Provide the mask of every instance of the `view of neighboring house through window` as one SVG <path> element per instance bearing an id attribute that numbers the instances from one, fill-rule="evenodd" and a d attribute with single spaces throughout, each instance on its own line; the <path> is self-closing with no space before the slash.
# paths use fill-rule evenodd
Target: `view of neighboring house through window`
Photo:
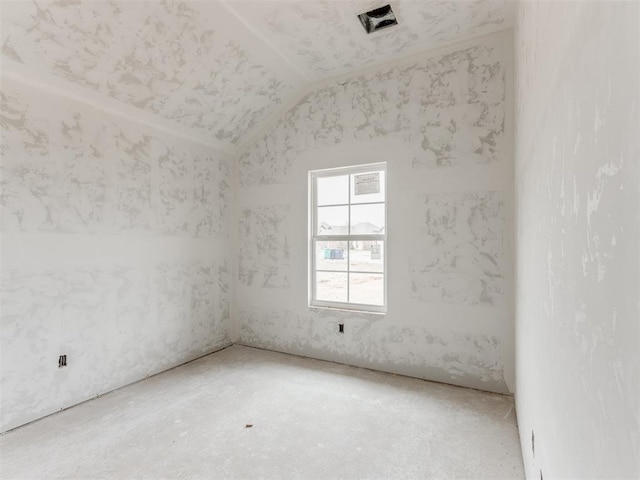
<path id="1" fill-rule="evenodd" d="M 385 163 L 310 172 L 311 188 L 311 219 L 312 231 L 310 248 L 311 264 L 311 305 L 382 312 L 386 309 L 385 255 L 386 239 L 386 175 Z"/>

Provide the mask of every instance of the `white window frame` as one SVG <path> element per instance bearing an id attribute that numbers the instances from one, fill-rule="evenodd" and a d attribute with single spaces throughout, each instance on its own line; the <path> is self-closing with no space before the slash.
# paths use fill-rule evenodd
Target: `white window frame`
<path id="1" fill-rule="evenodd" d="M 309 171 L 310 204 L 309 213 L 310 222 L 309 249 L 309 266 L 310 270 L 309 281 L 309 307 L 315 307 L 330 308 L 357 311 L 379 313 L 386 313 L 387 309 L 387 206 L 388 199 L 387 188 L 386 162 L 318 170 Z M 381 241 L 383 246 L 382 250 L 383 260 L 383 271 L 379 272 L 383 277 L 383 305 L 377 305 L 321 300 L 316 299 L 316 250 L 315 246 L 317 241 L 343 241 L 347 242 L 362 241 Z M 385 224 L 384 233 L 378 234 L 318 235 L 318 195 L 317 182 L 319 178 L 337 176 L 350 175 L 373 172 L 374 171 L 384 171 L 384 188 L 385 196 L 383 202 L 360 203 L 352 205 L 384 204 L 385 218 Z M 350 273 L 368 273 L 370 272 L 351 271 L 349 267 L 349 248 L 347 248 L 347 297 L 348 299 L 349 279 Z M 351 206 L 351 181 L 349 181 L 348 202 L 350 203 L 330 206 Z M 349 226 L 351 220 L 349 207 Z"/>

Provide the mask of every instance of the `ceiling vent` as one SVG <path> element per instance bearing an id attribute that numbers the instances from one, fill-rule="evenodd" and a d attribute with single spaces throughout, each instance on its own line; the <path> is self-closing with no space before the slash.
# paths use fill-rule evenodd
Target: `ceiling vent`
<path id="1" fill-rule="evenodd" d="M 367 12 L 359 15 L 357 15 L 366 32 L 369 34 L 394 25 L 398 23 L 395 15 L 389 4 L 387 5 Z"/>

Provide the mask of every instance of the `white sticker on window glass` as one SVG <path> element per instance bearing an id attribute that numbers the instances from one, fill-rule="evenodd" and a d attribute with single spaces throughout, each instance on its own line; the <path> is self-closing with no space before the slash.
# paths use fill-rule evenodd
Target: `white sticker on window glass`
<path id="1" fill-rule="evenodd" d="M 376 173 L 371 173 L 354 175 L 355 191 L 355 195 L 365 195 L 379 193 L 380 191 L 380 176 L 379 172 L 374 172 Z"/>

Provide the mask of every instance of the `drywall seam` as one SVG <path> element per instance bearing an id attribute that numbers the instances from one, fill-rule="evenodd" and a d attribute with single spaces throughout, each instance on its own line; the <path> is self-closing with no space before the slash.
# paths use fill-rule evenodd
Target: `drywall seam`
<path id="1" fill-rule="evenodd" d="M 3 82 L 8 81 L 38 89 L 59 97 L 63 97 L 79 103 L 87 105 L 113 116 L 119 117 L 171 135 L 175 137 L 205 146 L 217 152 L 229 155 L 234 155 L 236 150 L 215 141 L 195 135 L 184 127 L 167 120 L 162 120 L 154 114 L 147 113 L 142 110 L 111 99 L 98 93 L 89 91 L 82 87 L 40 72 L 36 74 L 13 60 L 3 57 L 1 61 L 3 66 L 0 74 Z"/>
<path id="2" fill-rule="evenodd" d="M 1 62 L 0 75 L 3 80 L 11 80 L 89 105 L 106 113 L 138 123 L 186 140 L 198 143 L 214 150 L 239 158 L 258 140 L 268 132 L 284 114 L 296 105 L 308 94 L 317 89 L 338 81 L 378 70 L 384 67 L 392 67 L 412 62 L 417 58 L 431 58 L 473 44 L 476 40 L 501 35 L 513 28 L 501 26 L 499 30 L 487 34 L 468 36 L 451 43 L 434 48 L 412 52 L 399 58 L 388 59 L 368 65 L 363 68 L 347 71 L 309 83 L 297 89 L 269 115 L 260 125 L 235 147 L 218 142 L 209 137 L 205 138 L 199 135 L 194 135 L 193 131 L 169 120 L 161 119 L 156 115 L 117 101 L 96 92 L 90 92 L 85 88 L 42 72 L 34 72 L 14 60 L 3 56 Z M 232 7 L 225 5 L 241 22 L 245 23 Z M 303 79 L 309 79 L 304 74 Z"/>
<path id="3" fill-rule="evenodd" d="M 459 50 L 473 45 L 477 42 L 486 39 L 497 38 L 501 36 L 507 36 L 507 32 L 513 32 L 513 27 L 509 26 L 487 34 L 468 36 L 451 43 L 437 47 L 410 53 L 403 56 L 369 65 L 365 67 L 344 72 L 309 83 L 296 91 L 267 117 L 261 125 L 236 146 L 236 154 L 238 159 L 248 151 L 254 144 L 268 133 L 288 111 L 295 107 L 305 96 L 323 87 L 359 76 L 378 71 L 384 68 L 391 68 L 412 63 L 419 59 L 429 59 Z"/>
<path id="4" fill-rule="evenodd" d="M 515 128 L 515 99 L 514 95 L 515 85 L 514 30 L 510 29 L 508 34 L 510 49 L 510 68 L 505 69 L 505 133 L 506 139 L 505 154 L 510 160 L 508 164 L 510 169 L 509 178 L 506 184 L 510 186 L 505 189 L 508 207 L 507 216 L 511 228 L 505 236 L 505 254 L 508 258 L 509 272 L 511 279 L 515 278 L 515 263 L 516 259 L 515 248 L 515 223 L 516 219 L 515 200 Z M 515 342 L 515 281 L 514 279 L 506 298 L 507 308 L 511 320 L 508 331 L 504 334 L 508 337 L 507 348 L 508 354 L 512 361 L 504 363 L 504 378 L 510 392 L 516 392 Z"/>
<path id="5" fill-rule="evenodd" d="M 252 34 L 263 44 L 265 45 L 289 66 L 297 75 L 299 79 L 309 82 L 311 78 L 310 76 L 310 72 L 296 64 L 287 57 L 283 51 L 279 48 L 266 36 L 258 29 L 242 16 L 231 4 L 228 0 L 222 0 L 218 3 L 224 8 Z"/>
<path id="6" fill-rule="evenodd" d="M 239 182 L 239 161 L 229 161 L 231 172 L 231 191 L 230 222 L 229 242 L 231 246 L 231 266 L 230 264 L 232 282 L 230 282 L 231 288 L 231 298 L 229 307 L 230 311 L 230 333 L 231 341 L 235 343 L 239 337 L 239 328 L 238 305 L 239 301 L 238 294 L 237 281 L 239 269 L 239 252 L 238 231 L 237 226 L 239 222 L 239 202 L 238 198 Z"/>
<path id="7" fill-rule="evenodd" d="M 420 56 L 426 55 L 428 59 L 431 56 L 432 52 L 445 51 L 452 47 L 456 48 L 469 42 L 499 33 L 513 28 L 512 24 L 506 23 L 498 26 L 486 29 L 482 32 L 460 36 L 453 41 L 444 42 L 427 48 L 422 47 L 409 49 L 401 55 L 389 56 L 385 56 L 378 60 L 359 68 L 353 69 L 343 69 L 339 71 L 323 77 L 318 80 L 319 82 L 328 81 L 345 76 L 352 76 L 361 72 L 361 70 L 366 71 L 370 69 L 380 69 L 388 64 L 392 65 L 397 61 L 399 62 L 405 59 Z"/>

